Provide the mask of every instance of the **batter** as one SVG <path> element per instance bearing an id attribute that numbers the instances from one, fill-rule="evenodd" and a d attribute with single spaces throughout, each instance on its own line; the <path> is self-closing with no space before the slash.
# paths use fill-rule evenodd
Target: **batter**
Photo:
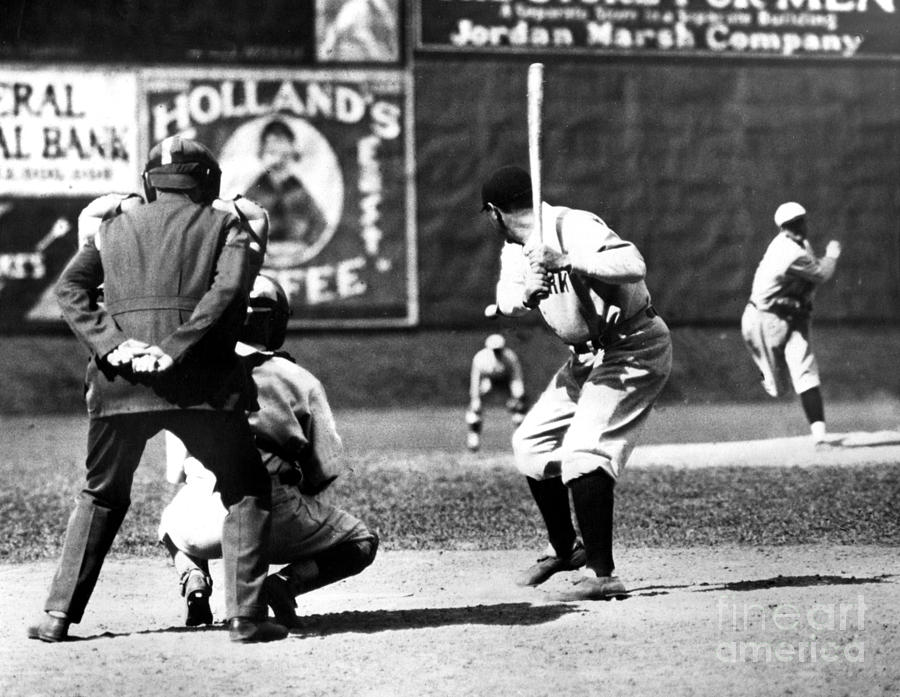
<path id="1" fill-rule="evenodd" d="M 547 553 L 517 581 L 522 585 L 538 585 L 559 571 L 585 567 L 585 573 L 563 600 L 602 599 L 624 595 L 627 591 L 615 571 L 612 549 L 614 488 L 650 411 L 670 374 L 672 357 L 669 329 L 654 309 L 644 279 L 647 266 L 636 247 L 620 237 L 593 213 L 542 203 L 543 242 L 529 244 L 533 223 L 530 176 L 522 169 L 510 166 L 495 171 L 482 187 L 482 203 L 496 230 L 505 238 L 495 299 L 501 315 L 517 316 L 537 308 L 548 326 L 570 349 L 571 355 L 553 377 L 512 437 L 516 465 L 525 476 L 550 537 Z M 576 537 L 569 504 L 569 490 L 582 540 Z"/>

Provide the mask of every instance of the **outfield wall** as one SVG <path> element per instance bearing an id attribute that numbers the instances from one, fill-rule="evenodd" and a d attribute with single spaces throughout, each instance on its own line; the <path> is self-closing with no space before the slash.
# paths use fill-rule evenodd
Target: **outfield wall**
<path id="1" fill-rule="evenodd" d="M 719 59 L 672 60 L 596 57 L 545 60 L 544 197 L 552 203 L 590 208 L 641 249 L 648 261 L 650 289 L 662 314 L 673 323 L 737 322 L 745 303 L 756 264 L 775 230 L 771 213 L 784 200 L 799 200 L 810 212 L 810 234 L 820 255 L 828 239 L 839 238 L 845 246 L 837 275 L 819 294 L 817 316 L 825 319 L 900 319 L 900 71 L 896 63 L 868 63 Z M 525 95 L 528 57 L 497 59 L 445 56 L 418 60 L 414 72 L 421 321 L 428 324 L 464 320 L 491 298 L 499 243 L 480 213 L 480 182 L 496 166 L 513 163 L 528 167 Z"/>

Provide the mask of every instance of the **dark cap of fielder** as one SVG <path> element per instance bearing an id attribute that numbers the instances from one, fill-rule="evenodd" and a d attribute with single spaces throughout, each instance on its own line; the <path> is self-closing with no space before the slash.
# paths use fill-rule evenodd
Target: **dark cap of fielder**
<path id="1" fill-rule="evenodd" d="M 531 179 L 528 172 L 517 166 L 505 166 L 495 170 L 484 183 L 482 189 L 482 210 L 486 209 L 489 203 L 506 210 L 509 204 L 531 194 Z"/>

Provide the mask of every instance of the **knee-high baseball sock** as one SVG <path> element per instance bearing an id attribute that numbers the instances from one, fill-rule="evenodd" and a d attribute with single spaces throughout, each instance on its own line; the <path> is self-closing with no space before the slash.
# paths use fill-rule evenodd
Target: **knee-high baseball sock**
<path id="1" fill-rule="evenodd" d="M 570 483 L 575 513 L 581 532 L 586 554 L 586 566 L 594 571 L 599 576 L 610 576 L 614 570 L 614 564 L 612 547 L 613 537 L 614 492 L 615 482 L 612 477 L 604 472 L 596 472 L 576 478 Z"/>
<path id="2" fill-rule="evenodd" d="M 817 422 L 824 422 L 824 407 L 820 389 L 816 387 L 805 391 L 800 394 L 801 404 L 807 420 L 811 424 Z"/>
<path id="3" fill-rule="evenodd" d="M 569 500 L 569 490 L 562 482 L 560 477 L 555 477 L 542 480 L 537 480 L 530 477 L 526 477 L 530 490 L 545 523 L 550 543 L 559 557 L 567 557 L 571 551 L 576 537 L 574 526 L 572 521 Z"/>
<path id="4" fill-rule="evenodd" d="M 813 438 L 817 441 L 824 441 L 826 433 L 823 402 L 819 388 L 815 387 L 805 391 L 799 395 L 804 412 L 810 427 Z"/>

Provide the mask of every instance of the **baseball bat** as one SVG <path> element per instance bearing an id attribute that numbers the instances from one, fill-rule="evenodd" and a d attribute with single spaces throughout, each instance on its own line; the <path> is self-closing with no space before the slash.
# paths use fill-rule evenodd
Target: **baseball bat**
<path id="1" fill-rule="evenodd" d="M 529 65 L 527 78 L 527 105 L 528 139 L 530 174 L 532 190 L 532 203 L 534 218 L 534 226 L 530 242 L 539 245 L 542 241 L 542 179 L 541 175 L 542 161 L 542 147 L 544 72 L 544 65 L 540 63 L 533 63 Z"/>

